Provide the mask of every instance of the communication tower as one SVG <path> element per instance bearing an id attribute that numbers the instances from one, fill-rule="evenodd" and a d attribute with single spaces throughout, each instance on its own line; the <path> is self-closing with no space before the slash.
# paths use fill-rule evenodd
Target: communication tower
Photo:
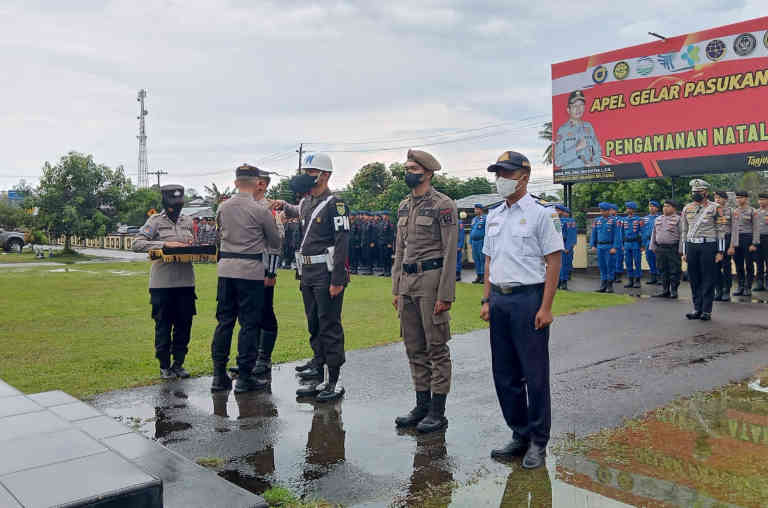
<path id="1" fill-rule="evenodd" d="M 146 141 L 147 139 L 145 127 L 145 117 L 148 113 L 144 103 L 147 93 L 145 89 L 140 89 L 137 95 L 137 100 L 140 104 L 140 112 L 137 118 L 139 121 L 139 134 L 137 137 L 139 146 L 138 159 L 138 173 L 137 184 L 138 188 L 146 188 L 150 187 L 149 178 Z"/>

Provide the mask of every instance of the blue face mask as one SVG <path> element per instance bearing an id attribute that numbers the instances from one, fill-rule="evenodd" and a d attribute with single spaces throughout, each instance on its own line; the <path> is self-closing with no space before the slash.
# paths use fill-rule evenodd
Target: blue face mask
<path id="1" fill-rule="evenodd" d="M 290 186 L 292 191 L 297 194 L 305 194 L 309 192 L 316 185 L 318 177 L 304 173 L 293 177 L 290 182 Z"/>

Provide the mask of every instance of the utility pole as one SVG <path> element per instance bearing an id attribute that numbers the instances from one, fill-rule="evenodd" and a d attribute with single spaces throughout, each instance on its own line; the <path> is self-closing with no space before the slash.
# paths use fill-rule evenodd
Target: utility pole
<path id="1" fill-rule="evenodd" d="M 138 161 L 138 167 L 137 184 L 138 188 L 149 188 L 147 149 L 146 143 L 147 139 L 145 127 L 145 117 L 148 113 L 145 107 L 144 101 L 147 95 L 146 89 L 140 89 L 137 95 L 137 100 L 140 104 L 140 112 L 137 118 L 139 121 L 139 134 L 137 137 L 139 146 Z"/>
<path id="2" fill-rule="evenodd" d="M 300 173 L 302 168 L 303 152 L 303 143 L 300 143 L 299 148 L 297 151 L 298 155 L 298 169 L 297 173 Z"/>
<path id="3" fill-rule="evenodd" d="M 148 172 L 148 175 L 156 175 L 157 177 L 157 182 L 158 190 L 160 187 L 160 179 L 161 175 L 165 175 L 169 174 L 165 171 L 159 170 L 157 170 L 153 172 Z"/>

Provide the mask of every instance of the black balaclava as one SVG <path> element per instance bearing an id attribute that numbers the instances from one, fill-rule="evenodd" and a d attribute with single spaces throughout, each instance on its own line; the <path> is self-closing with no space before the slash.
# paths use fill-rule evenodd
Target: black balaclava
<path id="1" fill-rule="evenodd" d="M 184 204 L 184 187 L 180 185 L 165 185 L 160 188 L 162 196 L 162 201 L 164 209 L 167 215 L 173 222 L 177 221 Z"/>

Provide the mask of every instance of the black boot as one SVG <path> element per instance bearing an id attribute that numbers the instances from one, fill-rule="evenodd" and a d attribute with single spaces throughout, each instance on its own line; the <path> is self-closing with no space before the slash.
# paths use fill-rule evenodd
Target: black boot
<path id="1" fill-rule="evenodd" d="M 272 331 L 261 330 L 259 354 L 253 370 L 253 374 L 260 378 L 271 379 L 271 370 L 272 366 L 271 361 L 271 357 L 277 338 L 277 333 Z"/>
<path id="2" fill-rule="evenodd" d="M 758 277 L 756 285 L 752 289 L 752 291 L 758 292 L 762 292 L 766 290 L 766 288 L 762 277 Z"/>
<path id="3" fill-rule="evenodd" d="M 640 282 L 640 278 L 638 277 L 637 276 L 634 280 L 634 285 L 631 287 L 636 288 L 640 288 L 642 287 Z"/>
<path id="4" fill-rule="evenodd" d="M 606 281 L 606 288 L 604 292 L 607 293 L 614 293 L 613 282 L 609 281 Z"/>
<path id="5" fill-rule="evenodd" d="M 416 406 L 406 415 L 395 418 L 396 427 L 400 428 L 413 427 L 426 417 L 429 411 L 431 400 L 431 393 L 428 389 L 427 391 L 416 391 Z"/>
<path id="6" fill-rule="evenodd" d="M 303 372 L 310 369 L 314 367 L 316 363 L 314 358 L 303 364 L 295 366 L 295 371 L 298 372 Z"/>
<path id="7" fill-rule="evenodd" d="M 738 289 L 734 292 L 731 294 L 734 296 L 744 296 L 745 292 L 745 289 L 743 284 L 740 280 Z"/>
<path id="8" fill-rule="evenodd" d="M 751 283 L 745 286 L 744 289 L 743 295 L 746 296 L 752 296 L 752 294 Z"/>
<path id="9" fill-rule="evenodd" d="M 657 275 L 655 274 L 651 274 L 651 279 L 645 283 L 648 285 L 652 285 L 657 284 L 658 280 Z"/>
<path id="10" fill-rule="evenodd" d="M 444 429 L 448 426 L 448 422 L 445 416 L 446 394 L 433 394 L 432 397 L 429 411 L 426 417 L 417 424 L 416 429 L 421 433 L 427 433 L 439 431 Z"/>
<path id="11" fill-rule="evenodd" d="M 601 283 L 600 288 L 595 292 L 604 293 L 605 293 L 607 288 L 608 281 L 602 280 L 601 279 Z"/>
<path id="12" fill-rule="evenodd" d="M 568 282 L 567 280 L 563 280 L 561 284 L 561 289 L 567 291 L 568 289 Z"/>
<path id="13" fill-rule="evenodd" d="M 722 301 L 723 291 L 722 292 L 722 288 L 723 287 L 718 284 L 716 284 L 714 288 L 714 294 L 713 301 Z"/>
<path id="14" fill-rule="evenodd" d="M 728 280 L 723 287 L 722 289 L 722 293 L 720 301 L 725 302 L 730 302 L 731 298 L 730 297 L 731 288 L 731 284 Z"/>
<path id="15" fill-rule="evenodd" d="M 212 385 L 211 386 L 211 392 L 229 391 L 232 387 L 232 380 L 227 374 L 226 368 L 226 364 L 214 364 Z"/>
<path id="16" fill-rule="evenodd" d="M 269 382 L 257 379 L 251 372 L 246 373 L 243 371 L 252 371 L 252 369 L 246 369 L 240 368 L 240 373 L 235 384 L 234 393 L 242 393 L 262 390 L 268 387 Z"/>
<path id="17" fill-rule="evenodd" d="M 179 359 L 175 359 L 173 365 L 172 363 L 171 369 L 178 377 L 182 379 L 186 379 L 190 377 L 190 373 L 183 368 L 183 361 L 184 361 L 183 357 Z"/>
<path id="18" fill-rule="evenodd" d="M 634 278 L 632 277 L 628 277 L 628 283 L 624 285 L 624 288 L 633 288 L 634 286 Z"/>
<path id="19" fill-rule="evenodd" d="M 336 400 L 342 397 L 345 391 L 339 382 L 340 371 L 340 367 L 328 367 L 328 381 L 323 388 L 318 387 L 319 391 L 315 399 L 319 402 L 326 402 Z"/>
<path id="20" fill-rule="evenodd" d="M 678 297 L 678 291 L 679 283 L 680 282 L 676 281 L 671 284 L 671 289 L 669 298 L 673 299 L 677 299 Z"/>
<path id="21" fill-rule="evenodd" d="M 663 291 L 659 293 L 654 294 L 653 297 L 660 298 L 668 298 L 671 296 L 670 289 L 670 285 L 671 285 L 669 280 L 664 280 L 663 283 Z"/>
<path id="22" fill-rule="evenodd" d="M 322 380 L 324 376 L 323 366 L 313 363 L 312 367 L 298 373 L 299 378 L 303 380 L 310 380 L 317 379 Z"/>

